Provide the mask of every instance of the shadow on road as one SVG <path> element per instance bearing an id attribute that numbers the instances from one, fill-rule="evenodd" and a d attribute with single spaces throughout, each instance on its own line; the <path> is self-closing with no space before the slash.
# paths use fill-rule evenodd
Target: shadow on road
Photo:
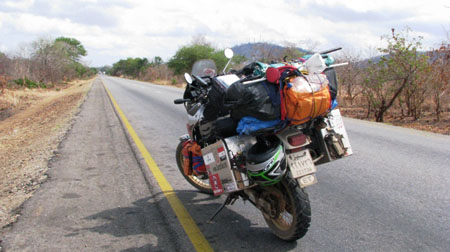
<path id="1" fill-rule="evenodd" d="M 293 249 L 297 246 L 297 242 L 285 242 L 279 239 L 272 234 L 268 226 L 259 226 L 239 213 L 226 207 L 216 218 L 213 223 L 207 223 L 209 219 L 220 206 L 224 198 L 218 198 L 195 191 L 176 191 L 177 195 L 193 218 L 208 241 L 214 250 L 242 251 L 269 250 L 285 251 Z M 85 218 L 85 220 L 98 221 L 102 224 L 90 228 L 82 229 L 92 232 L 103 234 L 108 234 L 118 237 L 142 235 L 146 235 L 150 234 L 155 237 L 156 243 L 127 249 L 123 251 L 157 251 L 162 248 L 159 246 L 166 242 L 172 243 L 178 239 L 168 228 L 168 218 L 175 218 L 173 211 L 168 209 L 160 209 L 161 206 L 168 206 L 166 198 L 160 196 L 161 193 L 153 196 L 144 198 L 133 202 L 133 206 L 125 207 L 119 207 L 103 211 Z M 250 204 L 246 204 L 246 207 L 251 208 L 251 212 L 259 216 L 262 214 Z M 162 213 L 155 214 L 155 205 Z M 172 234 L 172 237 L 167 237 L 167 233 Z M 75 234 L 82 230 L 77 230 Z M 164 203 L 158 201 L 157 198 Z"/>

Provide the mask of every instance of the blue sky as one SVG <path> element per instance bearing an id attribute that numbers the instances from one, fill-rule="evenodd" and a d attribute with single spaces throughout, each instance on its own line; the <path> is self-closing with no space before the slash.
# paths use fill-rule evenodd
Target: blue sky
<path id="1" fill-rule="evenodd" d="M 71 1 L 57 0 L 0 0 L 0 51 L 12 54 L 17 54 L 20 49 L 40 37 L 52 39 L 61 36 L 74 37 L 81 41 L 89 53 L 83 59 L 88 65 L 95 66 L 110 64 L 127 57 L 146 57 L 150 59 L 157 55 L 166 60 L 173 56 L 177 49 L 191 41 L 193 36 L 202 34 L 217 47 L 223 48 L 242 43 L 263 41 L 282 45 L 287 42 L 306 48 L 313 45 L 319 50 L 341 46 L 355 52 L 368 55 L 374 48 L 382 46 L 381 35 L 389 34 L 391 29 L 402 30 L 409 26 L 414 32 L 413 36 L 423 36 L 424 49 L 435 47 L 442 41 L 447 40 L 450 29 L 450 1 L 433 0 L 425 1 L 407 0 L 374 1 L 348 0 L 261 0 L 255 1 L 245 0 L 193 0 L 189 1 L 161 0 L 75 0 Z"/>

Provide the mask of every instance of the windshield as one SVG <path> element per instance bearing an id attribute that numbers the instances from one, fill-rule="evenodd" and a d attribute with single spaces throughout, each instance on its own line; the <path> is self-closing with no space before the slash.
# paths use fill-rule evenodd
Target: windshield
<path id="1" fill-rule="evenodd" d="M 216 75 L 217 71 L 216 66 L 213 60 L 209 59 L 202 59 L 204 60 L 199 60 L 195 62 L 192 68 L 191 76 L 192 75 L 196 75 L 201 77 L 206 76 L 214 77 Z"/>

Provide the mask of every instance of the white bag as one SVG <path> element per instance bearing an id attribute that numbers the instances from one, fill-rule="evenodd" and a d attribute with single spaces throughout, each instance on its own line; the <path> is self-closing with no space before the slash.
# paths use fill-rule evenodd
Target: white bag
<path id="1" fill-rule="evenodd" d="M 325 62 L 322 57 L 319 53 L 315 53 L 305 62 L 305 66 L 307 70 L 310 74 L 315 73 L 321 73 L 325 70 L 327 66 L 326 66 Z"/>

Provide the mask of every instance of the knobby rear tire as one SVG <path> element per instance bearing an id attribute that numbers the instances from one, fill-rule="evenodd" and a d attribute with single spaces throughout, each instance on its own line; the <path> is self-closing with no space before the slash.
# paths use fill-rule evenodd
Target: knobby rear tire
<path id="1" fill-rule="evenodd" d="M 294 241 L 300 239 L 307 233 L 311 220 L 311 209 L 308 195 L 303 189 L 299 187 L 296 181 L 287 176 L 280 184 L 279 188 L 282 192 L 286 201 L 286 208 L 285 212 L 292 216 L 292 220 L 291 224 L 287 224 L 283 217 L 281 215 L 276 219 L 272 219 L 267 214 L 263 214 L 267 224 L 268 224 L 274 234 L 281 239 L 287 241 Z"/>
<path id="2" fill-rule="evenodd" d="M 182 153 L 183 145 L 184 142 L 180 142 L 177 147 L 176 152 L 176 159 L 178 168 L 181 173 L 186 180 L 193 186 L 199 190 L 205 193 L 213 195 L 213 191 L 210 185 L 208 179 L 206 182 L 200 178 L 193 174 L 188 176 L 185 175 L 183 167 L 184 159 L 184 157 Z"/>

